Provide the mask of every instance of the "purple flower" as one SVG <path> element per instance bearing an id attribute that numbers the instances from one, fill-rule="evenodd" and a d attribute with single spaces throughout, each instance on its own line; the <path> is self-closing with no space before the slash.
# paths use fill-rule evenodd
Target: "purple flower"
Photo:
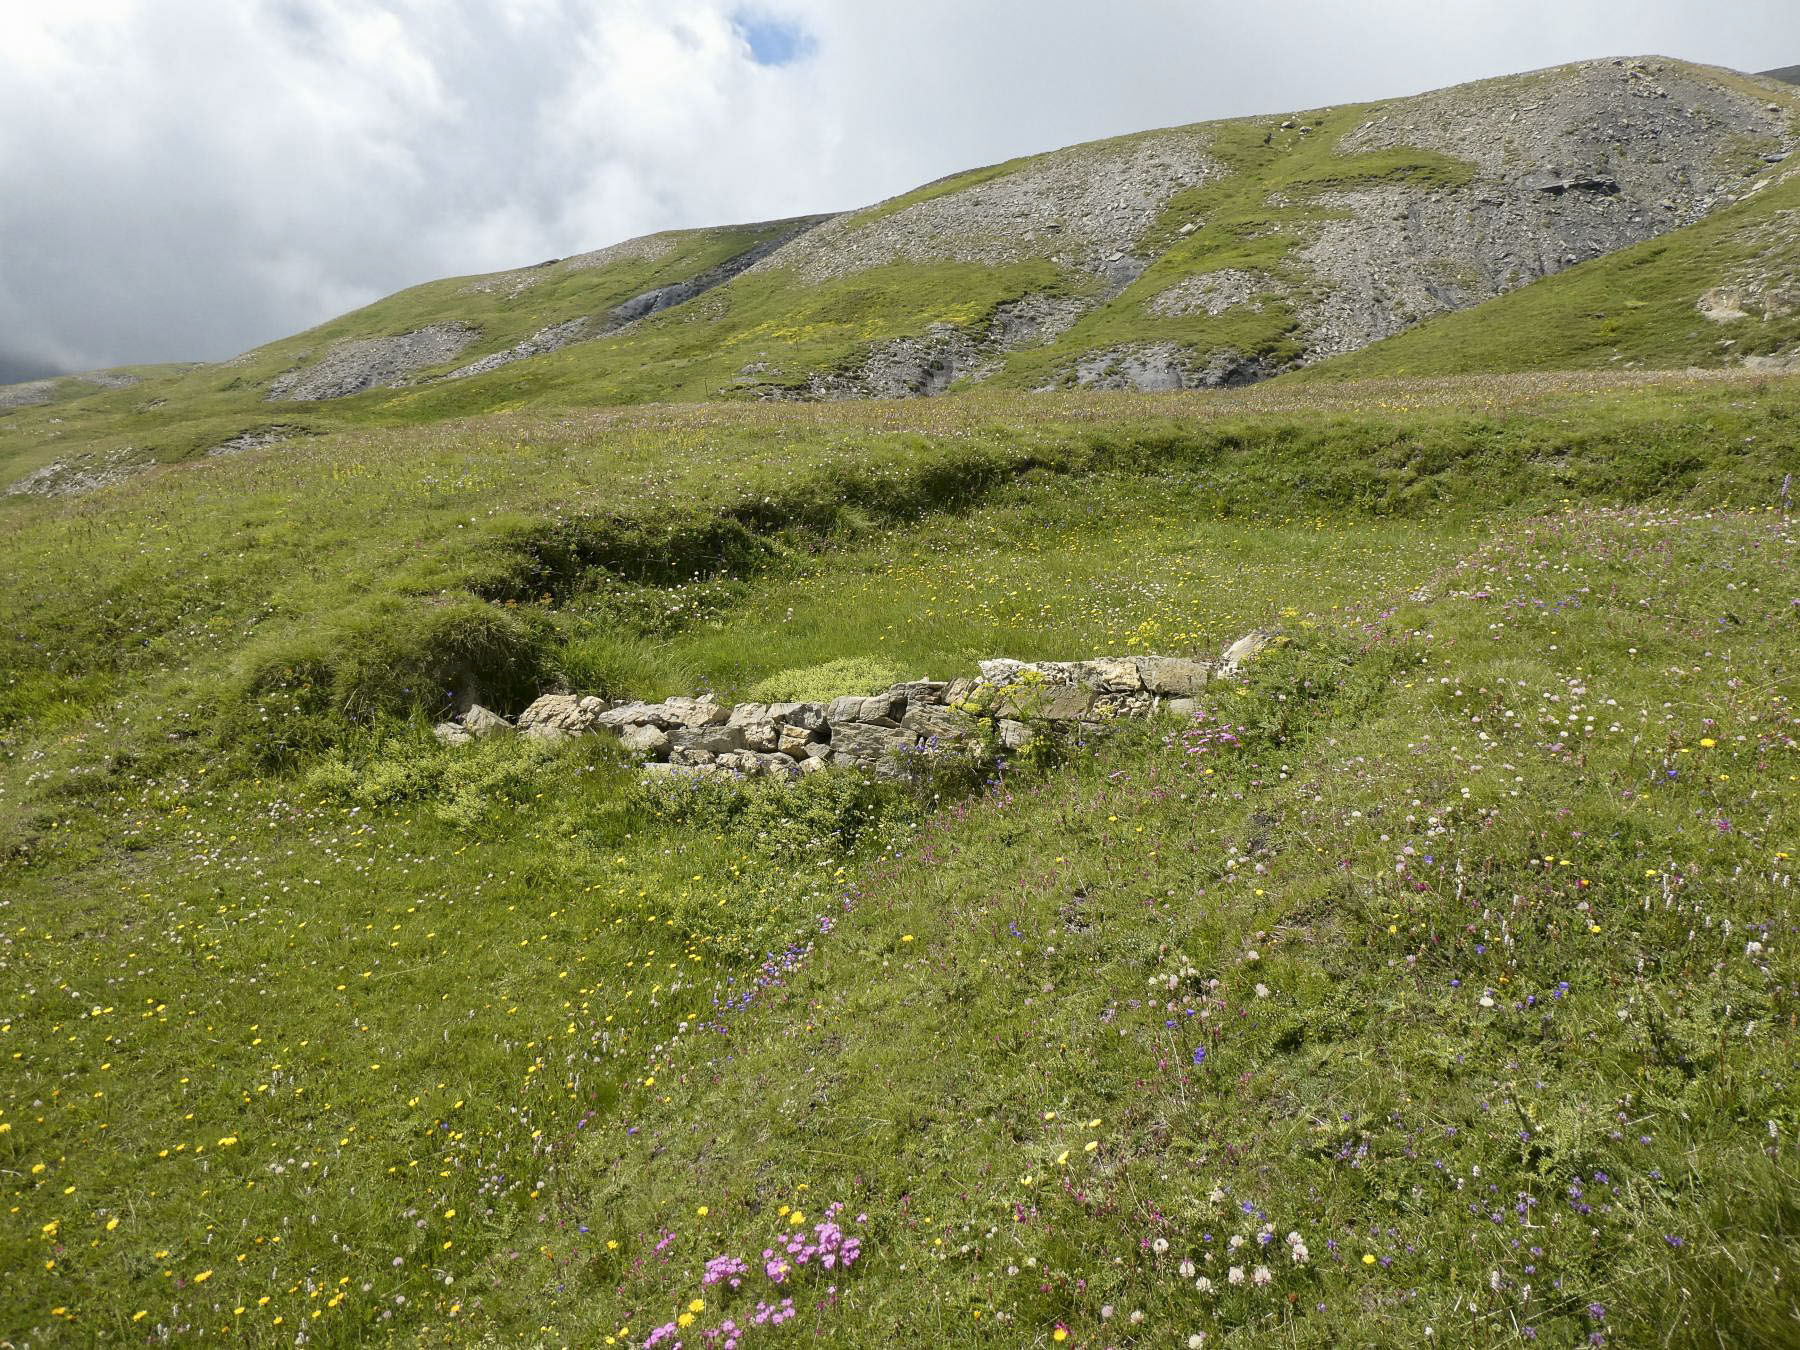
<path id="1" fill-rule="evenodd" d="M 1195 1065 L 1203 1065 L 1207 1057 L 1207 1050 L 1203 1047 L 1196 1047 L 1193 1052 L 1192 1060 Z"/>

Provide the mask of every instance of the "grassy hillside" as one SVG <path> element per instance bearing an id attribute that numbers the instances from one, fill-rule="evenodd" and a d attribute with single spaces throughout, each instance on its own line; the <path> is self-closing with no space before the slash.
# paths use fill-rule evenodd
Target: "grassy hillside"
<path id="1" fill-rule="evenodd" d="M 1408 332 L 1307 371 L 1299 378 L 1320 380 L 1498 371 L 1709 367 L 1742 363 L 1748 358 L 1792 355 L 1800 346 L 1800 175 L 1789 170 L 1758 193 L 1682 231 L 1587 263 L 1466 312 L 1437 317 Z"/>
<path id="2" fill-rule="evenodd" d="M 598 410 L 355 431 L 147 474 L 79 501 L 15 503 L 0 522 L 7 605 L 0 694 L 0 1050 L 0 1337 L 29 1344 L 170 1340 L 632 1345 L 690 1313 L 689 1341 L 792 1297 L 797 1325 L 752 1333 L 884 1345 L 901 1329 L 947 1343 L 1343 1343 L 1576 1341 L 1782 1345 L 1795 1327 L 1792 972 L 1793 540 L 1782 497 L 1800 404 L 1796 380 L 1523 377 L 1159 397 L 994 395 L 903 405 Z M 884 787 L 832 774 L 799 790 L 648 791 L 605 742 L 438 747 L 429 720 L 470 690 L 507 712 L 547 686 L 624 695 L 748 687 L 838 661 L 944 676 L 983 656 L 1211 651 L 1253 625 L 1280 630 L 1284 643 L 1194 723 L 1166 722 L 1077 753 Z M 813 1233 L 833 1203 L 863 1249 L 848 1269 L 768 1279 L 775 1234 Z M 744 1287 L 704 1283 L 715 1257 L 745 1261 Z"/>
<path id="3" fill-rule="evenodd" d="M 1721 365 L 1790 340 L 1790 303 L 1773 277 L 1775 318 L 1712 350 L 1681 307 L 1709 288 L 1736 284 L 1729 265 L 1792 242 L 1784 214 L 1791 180 L 1710 215 L 1781 173 L 1769 160 L 1800 146 L 1800 97 L 1775 83 L 1660 58 L 1583 63 L 1396 100 L 1153 131 L 1036 155 L 950 177 L 859 212 L 750 226 L 672 232 L 513 272 L 429 283 L 219 365 L 138 370 L 130 387 L 99 389 L 57 381 L 52 402 L 12 406 L 0 390 L 0 486 L 37 493 L 84 491 L 165 464 L 356 428 L 418 426 L 481 413 L 668 402 L 802 400 L 1095 385 L 1152 388 L 1242 383 L 1315 361 L 1512 290 L 1520 301 L 1487 340 L 1444 339 L 1440 356 L 1404 356 L 1410 370 L 1689 360 Z M 1671 260 L 1644 273 L 1642 313 L 1600 294 L 1620 273 L 1570 265 L 1635 243 L 1622 258 Z M 1384 355 L 1348 371 L 1395 369 Z M 1731 222 L 1769 232 L 1762 246 Z M 1553 272 L 1555 285 L 1516 289 Z"/>
<path id="4" fill-rule="evenodd" d="M 476 329 L 476 338 L 451 358 L 409 377 L 426 381 L 513 346 L 546 328 L 605 312 L 645 292 L 693 279 L 762 244 L 789 234 L 797 221 L 761 225 L 671 232 L 590 254 L 490 276 L 454 278 L 413 287 L 308 331 L 215 365 L 127 368 L 132 383 L 94 393 L 73 377 L 56 382 L 54 403 L 0 411 L 0 473 L 15 478 L 54 459 L 122 453 L 136 467 L 202 456 L 243 436 L 274 435 L 290 441 L 348 426 L 410 421 L 455 410 L 455 398 L 425 414 L 408 412 L 409 391 L 378 389 L 355 398 L 303 403 L 269 401 L 270 382 L 320 361 L 336 344 L 391 337 L 437 324 L 456 323 Z M 504 403 L 490 398 L 475 405 L 486 409 Z"/>

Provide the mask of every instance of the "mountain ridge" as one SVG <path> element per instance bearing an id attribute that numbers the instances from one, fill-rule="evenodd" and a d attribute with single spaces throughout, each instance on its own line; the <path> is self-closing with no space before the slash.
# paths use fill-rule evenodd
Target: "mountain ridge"
<path id="1" fill-rule="evenodd" d="M 1021 391 L 1082 387 L 1163 390 L 1237 385 L 1352 357 L 1371 345 L 1694 226 L 1765 188 L 1800 142 L 1800 94 L 1771 80 L 1657 57 L 1623 57 L 1558 66 L 1390 100 L 1136 132 L 953 174 L 859 210 L 653 235 L 506 272 L 427 283 L 216 365 L 118 371 L 100 388 L 70 377 L 0 390 L 0 478 L 34 493 L 87 485 L 98 456 L 114 468 L 242 450 L 346 426 L 426 421 L 516 407 L 733 399 L 806 400 L 931 395 L 984 385 Z M 1692 362 L 1686 338 L 1661 360 Z"/>

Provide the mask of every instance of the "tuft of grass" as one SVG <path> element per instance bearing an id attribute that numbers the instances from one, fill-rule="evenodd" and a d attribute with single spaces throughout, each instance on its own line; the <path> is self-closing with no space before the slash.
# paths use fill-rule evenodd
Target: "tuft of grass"
<path id="1" fill-rule="evenodd" d="M 897 667 L 867 656 L 839 657 L 816 665 L 781 670 L 758 681 L 749 691 L 751 700 L 763 702 L 826 702 L 845 695 L 875 693 L 903 678 Z"/>

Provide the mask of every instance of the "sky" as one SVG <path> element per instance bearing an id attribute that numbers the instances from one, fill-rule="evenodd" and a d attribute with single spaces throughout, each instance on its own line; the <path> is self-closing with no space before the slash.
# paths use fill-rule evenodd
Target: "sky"
<path id="1" fill-rule="evenodd" d="M 0 0 L 0 380 L 134 362 L 221 359 L 424 280 L 530 264 L 662 229 L 753 221 L 864 205 L 952 172 L 1075 142 L 1163 125 L 1393 96 L 1582 58 L 1655 53 L 1754 70 L 1800 63 L 1798 0 L 1105 0 L 392 0 Z"/>

